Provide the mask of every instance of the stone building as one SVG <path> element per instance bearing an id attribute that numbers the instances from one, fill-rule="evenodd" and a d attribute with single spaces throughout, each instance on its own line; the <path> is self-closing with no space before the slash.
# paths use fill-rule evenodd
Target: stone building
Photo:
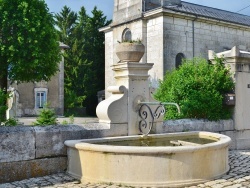
<path id="1" fill-rule="evenodd" d="M 24 83 L 18 84 L 14 83 L 9 86 L 9 91 L 12 92 L 12 98 L 8 102 L 7 118 L 12 117 L 30 116 L 38 114 L 40 109 L 44 108 L 44 104 L 48 103 L 50 108 L 54 109 L 57 115 L 64 115 L 64 60 L 63 55 L 59 65 L 59 71 L 52 77 L 50 81 L 46 82 L 45 81 Z M 59 44 L 62 54 L 66 48 L 70 48 L 66 45 L 62 43 Z"/>
<path id="2" fill-rule="evenodd" d="M 115 53 L 115 48 L 117 41 L 121 41 L 126 37 L 134 40 L 141 39 L 146 48 L 146 52 L 141 61 L 143 62 L 154 63 L 154 67 L 150 72 L 151 80 L 151 84 L 156 87 L 159 79 L 163 79 L 166 70 L 174 69 L 180 65 L 182 58 L 190 58 L 197 56 L 208 57 L 208 50 L 212 50 L 219 52 L 230 49 L 234 46 L 238 46 L 244 50 L 249 51 L 250 47 L 250 17 L 243 15 L 213 8 L 185 2 L 178 0 L 114 0 L 114 7 L 113 22 L 108 26 L 100 29 L 100 31 L 105 32 L 105 66 L 106 76 L 105 81 L 106 85 L 105 91 L 109 85 L 114 85 L 115 81 L 113 77 L 112 65 L 118 63 L 118 58 Z M 106 93 L 106 97 L 110 94 Z"/>

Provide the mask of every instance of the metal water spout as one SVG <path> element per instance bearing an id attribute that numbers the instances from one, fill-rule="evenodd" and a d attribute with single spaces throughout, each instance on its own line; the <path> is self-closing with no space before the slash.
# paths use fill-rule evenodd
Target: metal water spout
<path id="1" fill-rule="evenodd" d="M 144 102 L 138 101 L 138 105 L 140 105 L 138 113 L 139 113 L 139 117 L 142 119 L 139 122 L 139 131 L 145 136 L 147 136 L 150 132 L 151 131 L 155 121 L 156 120 L 161 116 L 164 116 L 165 112 L 166 112 L 165 105 L 171 105 L 176 106 L 179 114 L 180 112 L 180 107 L 177 103 L 165 102 Z M 149 106 L 153 106 L 152 105 L 157 107 L 152 108 Z M 145 133 L 143 130 L 143 129 L 147 130 Z"/>

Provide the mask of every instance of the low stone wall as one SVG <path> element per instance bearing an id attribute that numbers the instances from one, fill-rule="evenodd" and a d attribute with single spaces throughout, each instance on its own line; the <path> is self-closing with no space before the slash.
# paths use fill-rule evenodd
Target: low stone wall
<path id="1" fill-rule="evenodd" d="M 67 151 L 64 145 L 64 140 L 70 140 L 114 136 L 127 135 L 127 127 L 121 124 L 121 126 L 109 127 L 91 123 L 91 124 L 81 126 L 73 125 L 62 126 L 64 125 L 41 127 L 22 126 L 10 127 L 0 127 L 0 183 L 15 181 L 33 177 L 37 177 L 46 175 L 65 171 L 67 167 Z"/>
<path id="2" fill-rule="evenodd" d="M 90 123 L 82 126 L 78 125 L 35 127 L 28 126 L 6 127 L 0 127 L 0 183 L 15 181 L 33 177 L 37 177 L 46 175 L 65 171 L 67 167 L 67 152 L 63 142 L 66 140 L 71 140 L 92 138 L 118 136 L 126 136 L 128 132 L 126 124 L 111 125 L 111 127 L 94 123 Z M 249 149 L 250 147 L 248 136 L 250 134 L 249 130 L 241 131 L 234 130 L 233 120 L 213 122 L 202 120 L 178 120 L 174 121 L 165 121 L 162 126 L 158 126 L 154 129 L 154 133 L 182 132 L 189 131 L 205 131 L 222 133 L 231 137 L 233 141 L 231 145 L 231 149 Z M 236 139 L 240 135 L 240 139 Z"/>

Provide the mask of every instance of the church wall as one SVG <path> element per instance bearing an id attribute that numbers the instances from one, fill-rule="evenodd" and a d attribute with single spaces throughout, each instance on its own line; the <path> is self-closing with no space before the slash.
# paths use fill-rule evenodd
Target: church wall
<path id="1" fill-rule="evenodd" d="M 163 41 L 164 45 L 164 71 L 173 69 L 175 65 L 175 58 L 178 53 L 182 53 L 189 57 L 191 56 L 192 52 L 192 41 L 190 37 L 190 36 L 192 29 L 188 21 L 188 20 L 177 18 L 172 17 L 164 16 L 164 21 L 163 19 L 164 25 Z"/>
<path id="2" fill-rule="evenodd" d="M 136 40 L 137 38 L 141 39 L 146 48 L 146 52 L 141 61 L 143 62 L 154 63 L 153 69 L 149 71 L 152 86 L 157 88 L 158 84 L 157 80 L 163 79 L 166 70 L 171 70 L 175 68 L 175 58 L 178 53 L 183 53 L 186 58 L 193 58 L 193 56 L 200 56 L 206 58 L 208 57 L 208 50 L 214 50 L 216 53 L 228 49 L 230 49 L 234 46 L 239 45 L 244 46 L 248 49 L 250 49 L 250 45 L 248 41 L 250 41 L 250 29 L 243 27 L 227 24 L 216 25 L 216 22 L 204 23 L 208 20 L 193 20 L 186 18 L 181 18 L 172 16 L 160 15 L 157 17 L 153 17 L 128 23 L 112 28 L 112 30 L 106 33 L 106 37 L 105 41 L 106 49 L 105 69 L 106 73 L 105 81 L 106 85 L 105 89 L 107 92 L 107 87 L 115 84 L 114 75 L 111 66 L 119 61 L 115 53 L 115 46 L 119 43 L 116 41 L 121 41 L 122 33 L 125 28 L 129 28 L 132 33 L 132 39 Z M 193 47 L 193 30 L 194 32 L 194 50 Z M 110 94 L 106 92 L 106 97 L 110 96 Z"/>
<path id="3" fill-rule="evenodd" d="M 243 49 L 245 45 L 246 50 L 250 50 L 249 38 L 250 40 L 250 29 L 249 27 L 198 16 L 168 10 L 154 9 L 151 6 L 153 2 L 160 6 L 161 1 L 147 0 L 145 1 L 148 6 L 145 13 L 140 13 L 141 9 L 145 8 L 142 0 L 114 0 L 114 9 L 113 22 L 107 30 L 105 30 L 105 47 L 106 51 L 105 58 L 105 94 L 106 98 L 110 96 L 106 89 L 110 86 L 115 85 L 114 73 L 111 66 L 119 61 L 115 53 L 115 48 L 118 43 L 116 41 L 122 41 L 122 34 L 125 28 L 129 28 L 132 33 L 132 39 L 136 40 L 137 38 L 142 39 L 142 43 L 145 45 L 146 51 L 141 61 L 142 62 L 154 63 L 153 69 L 149 71 L 151 83 L 152 87 L 158 87 L 158 79 L 162 80 L 166 71 L 176 68 L 176 55 L 179 53 L 183 54 L 185 58 L 192 58 L 195 56 L 200 56 L 208 59 L 208 50 L 212 50 L 216 52 L 220 52 L 229 49 L 240 44 Z M 171 1 L 172 5 L 181 1 Z"/>
<path id="4" fill-rule="evenodd" d="M 129 21 L 136 18 L 141 17 L 142 7 L 142 0 L 114 0 L 114 7 L 113 18 L 113 22 L 114 24 L 124 22 Z"/>
<path id="5" fill-rule="evenodd" d="M 242 27 L 233 28 L 228 25 L 218 25 L 210 23 L 206 23 L 200 20 L 201 21 L 194 21 L 194 56 L 200 56 L 206 58 L 208 57 L 208 50 L 213 50 L 217 52 L 223 51 L 227 49 L 230 49 L 234 46 L 238 45 L 245 46 L 248 50 L 250 47 L 249 43 L 250 35 L 250 30 Z M 164 17 L 164 71 L 169 70 L 175 68 L 175 58 L 178 53 L 183 53 L 186 58 L 193 58 L 193 21 L 188 19 L 165 16 Z"/>
<path id="6" fill-rule="evenodd" d="M 158 86 L 158 81 L 159 79 L 163 79 L 162 75 L 164 70 L 163 67 L 164 61 L 163 56 L 164 58 L 163 43 L 163 16 L 161 16 L 148 20 L 147 21 L 147 26 L 146 30 L 147 34 L 147 42 L 146 47 L 147 45 L 146 55 L 147 59 L 146 63 L 154 63 L 153 69 L 149 70 L 151 84 L 154 88 Z"/>

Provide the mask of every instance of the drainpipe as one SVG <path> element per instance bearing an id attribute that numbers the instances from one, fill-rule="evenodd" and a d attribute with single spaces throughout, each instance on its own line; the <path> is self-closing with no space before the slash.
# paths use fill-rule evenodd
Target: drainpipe
<path id="1" fill-rule="evenodd" d="M 195 40 L 194 36 L 195 38 L 194 29 L 194 23 L 197 19 L 197 15 L 195 15 L 195 19 L 192 20 L 192 38 L 193 42 L 192 40 L 193 44 L 193 59 L 195 55 Z"/>
<path id="2" fill-rule="evenodd" d="M 146 4 L 145 0 L 143 0 L 143 10 L 142 8 L 143 12 L 142 10 L 143 14 L 146 10 Z"/>

